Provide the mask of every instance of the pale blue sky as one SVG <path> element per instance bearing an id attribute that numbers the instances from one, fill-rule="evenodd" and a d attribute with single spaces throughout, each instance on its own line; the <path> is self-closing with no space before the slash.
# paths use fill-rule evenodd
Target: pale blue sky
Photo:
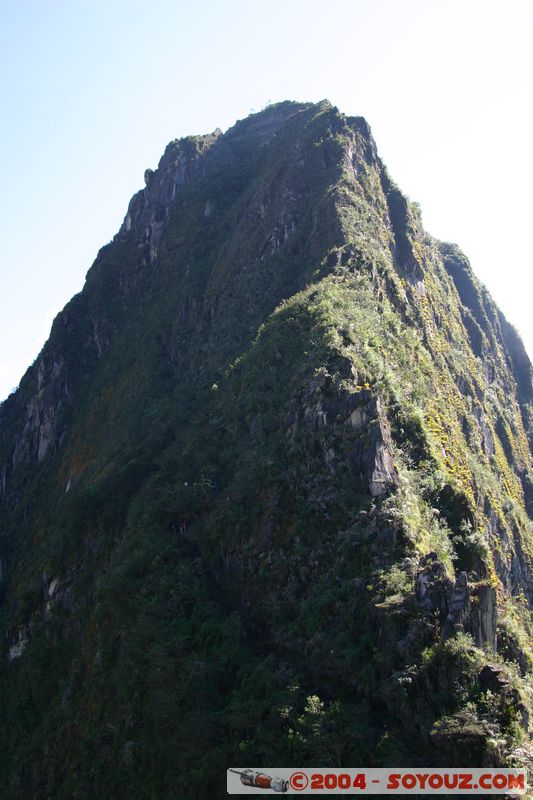
<path id="1" fill-rule="evenodd" d="M 54 315 L 79 288 L 100 246 L 110 240 L 122 221 L 130 196 L 143 185 L 144 168 L 155 167 L 167 142 L 175 137 L 227 127 L 269 101 L 329 99 L 346 113 L 364 115 L 372 127 L 380 153 L 400 187 L 422 206 L 425 227 L 437 237 L 458 242 L 533 354 L 533 314 L 531 310 L 533 143 L 533 1 L 427 0 L 303 0 L 171 2 L 167 0 L 0 0 L 0 84 L 1 90 L 0 165 L 3 188 L 0 200 L 0 399 L 14 387 L 46 339 Z"/>

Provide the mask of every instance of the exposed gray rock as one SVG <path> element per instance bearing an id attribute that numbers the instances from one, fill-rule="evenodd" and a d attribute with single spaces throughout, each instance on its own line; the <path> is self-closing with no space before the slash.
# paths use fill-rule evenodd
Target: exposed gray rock
<path id="1" fill-rule="evenodd" d="M 464 628 L 470 613 L 470 598 L 468 586 L 468 581 L 466 572 L 459 572 L 448 603 L 448 614 L 445 620 L 442 631 L 442 640 L 449 639 L 457 629 Z"/>
<path id="2" fill-rule="evenodd" d="M 350 415 L 348 419 L 348 424 L 357 429 L 359 429 L 367 425 L 370 420 L 370 416 L 368 408 L 366 406 L 362 406 L 355 409 Z"/>
<path id="3" fill-rule="evenodd" d="M 488 516 L 488 524 L 487 531 L 489 544 L 493 541 L 498 541 L 500 546 L 492 548 L 496 571 L 499 578 L 510 595 L 516 595 L 523 591 L 530 605 L 533 606 L 533 576 L 530 559 L 523 550 L 521 538 L 518 532 L 514 530 L 514 522 L 511 516 L 507 517 L 511 532 L 501 524 L 495 511 L 491 510 Z"/>
<path id="4" fill-rule="evenodd" d="M 488 423 L 484 410 L 482 406 L 473 406 L 473 413 L 478 423 L 479 429 L 479 436 L 484 453 L 489 457 L 493 455 L 495 446 L 493 433 Z"/>
<path id="5" fill-rule="evenodd" d="M 397 473 L 394 465 L 392 451 L 392 446 L 389 427 L 385 417 L 379 416 L 370 429 L 370 452 L 369 456 L 371 463 L 373 460 L 372 469 L 370 474 L 369 485 L 371 496 L 376 497 L 385 494 L 397 484 Z"/>
<path id="6" fill-rule="evenodd" d="M 519 713 L 522 727 L 528 730 L 529 726 L 529 711 L 520 693 L 517 688 L 511 685 L 510 676 L 503 667 L 493 664 L 488 664 L 484 666 L 479 675 L 480 686 L 485 690 L 489 690 L 493 694 L 501 697 L 506 706 L 516 709 Z"/>
<path id="7" fill-rule="evenodd" d="M 415 587 L 416 597 L 422 609 L 428 612 L 438 612 L 441 625 L 448 613 L 449 598 L 452 590 L 452 583 L 446 572 L 445 566 L 438 558 L 436 552 L 431 552 L 421 557 Z"/>
<path id="8" fill-rule="evenodd" d="M 470 633 L 478 647 L 487 644 L 491 650 L 496 651 L 497 604 L 494 587 L 484 583 L 469 587 L 467 572 L 460 572 L 454 584 L 447 575 L 444 565 L 438 558 L 437 553 L 431 552 L 421 558 L 417 575 L 415 591 L 419 607 L 429 614 L 436 614 L 440 625 L 442 642 L 449 638 L 459 629 Z"/>
<path id="9" fill-rule="evenodd" d="M 63 359 L 59 357 L 47 365 L 42 358 L 37 364 L 37 393 L 29 399 L 26 405 L 24 423 L 22 429 L 16 437 L 12 460 L 13 468 L 22 463 L 35 461 L 39 462 L 43 461 L 49 450 L 57 444 L 60 434 L 57 425 L 58 415 L 68 396 L 68 387 L 64 375 L 65 369 Z"/>
<path id="10" fill-rule="evenodd" d="M 358 437 L 353 441 L 349 458 L 352 468 L 368 481 L 369 490 L 372 497 L 378 497 L 384 495 L 398 484 L 398 476 L 394 463 L 392 439 L 387 418 L 383 411 L 379 397 L 373 396 L 371 392 L 366 390 L 357 393 L 350 401 L 352 408 L 347 416 L 345 425 L 359 433 Z"/>
<path id="11" fill-rule="evenodd" d="M 17 659 L 22 655 L 29 641 L 30 635 L 30 630 L 28 625 L 24 624 L 13 628 L 8 628 L 6 631 L 7 657 L 10 661 Z"/>
<path id="12" fill-rule="evenodd" d="M 470 616 L 466 626 L 466 630 L 471 633 L 477 645 L 480 646 L 487 644 L 494 653 L 497 646 L 497 637 L 496 633 L 497 625 L 497 602 L 495 589 L 490 585 L 481 585 L 476 587 L 471 596 L 470 612 Z"/>
<path id="13" fill-rule="evenodd" d="M 187 185 L 205 173 L 206 163 L 204 156 L 221 134 L 219 128 L 211 134 L 200 137 L 189 137 L 171 142 L 167 147 L 156 170 L 147 169 L 144 174 L 145 187 L 135 195 L 130 202 L 127 213 L 118 235 L 123 236 L 133 231 L 139 247 L 143 250 L 145 263 L 153 263 L 157 257 L 159 243 L 165 223 L 181 188 Z"/>

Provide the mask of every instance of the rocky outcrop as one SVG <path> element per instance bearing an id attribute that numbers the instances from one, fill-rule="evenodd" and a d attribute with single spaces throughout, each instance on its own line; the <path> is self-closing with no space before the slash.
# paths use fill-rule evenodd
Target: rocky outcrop
<path id="1" fill-rule="evenodd" d="M 442 636 L 444 640 L 448 638 L 456 632 L 457 628 L 465 628 L 470 615 L 470 598 L 467 575 L 465 572 L 460 572 L 458 576 L 451 592 L 448 602 L 448 613 L 443 625 Z"/>
<path id="2" fill-rule="evenodd" d="M 369 474 L 369 489 L 372 497 L 378 497 L 385 494 L 398 484 L 398 476 L 394 464 L 392 449 L 392 442 L 390 434 L 390 427 L 386 418 L 381 412 L 379 400 L 376 399 L 373 409 L 375 413 L 373 423 L 370 428 L 368 446 L 364 454 L 361 452 L 359 460 L 363 473 Z"/>
<path id="3" fill-rule="evenodd" d="M 20 657 L 23 653 L 30 639 L 30 626 L 25 624 L 14 627 L 8 627 L 5 633 L 6 646 L 7 650 L 7 658 L 11 661 Z"/>
<path id="4" fill-rule="evenodd" d="M 171 142 L 167 147 L 156 170 L 146 169 L 144 177 L 146 186 L 131 199 L 124 221 L 118 235 L 123 237 L 132 233 L 144 255 L 145 263 L 155 262 L 163 229 L 177 196 L 182 189 L 206 173 L 206 153 L 217 140 L 222 132 L 218 129 L 211 134 L 200 137 L 191 137 Z"/>
<path id="5" fill-rule="evenodd" d="M 379 397 L 374 395 L 370 389 L 354 386 L 354 391 L 339 390 L 326 373 L 320 372 L 308 385 L 304 395 L 293 402 L 293 410 L 287 423 L 289 437 L 294 440 L 300 420 L 314 431 L 322 431 L 324 435 L 321 441 L 325 461 L 332 474 L 344 464 L 366 484 L 372 497 L 381 497 L 398 485 L 398 476 L 394 463 L 393 444 L 388 420 Z M 356 381 L 357 376 L 352 365 L 348 363 L 342 368 Z"/>
<path id="6" fill-rule="evenodd" d="M 28 401 L 25 408 L 25 415 L 23 427 L 15 439 L 12 458 L 12 468 L 24 463 L 43 461 L 50 449 L 57 447 L 60 437 L 60 431 L 57 424 L 62 408 L 68 400 L 68 386 L 65 373 L 65 367 L 63 358 L 59 357 L 47 360 L 41 357 L 36 364 L 37 391 Z M 6 472 L 8 468 L 4 465 Z"/>
<path id="7" fill-rule="evenodd" d="M 496 589 L 491 585 L 486 583 L 481 583 L 473 588 L 470 600 L 470 609 L 469 618 L 465 627 L 466 631 L 471 633 L 476 644 L 480 647 L 487 644 L 492 651 L 496 653 L 497 647 L 497 629 L 498 615 Z"/>
<path id="8" fill-rule="evenodd" d="M 533 606 L 533 566 L 528 555 L 524 550 L 519 533 L 511 526 L 502 524 L 495 511 L 491 509 L 488 515 L 488 524 L 487 528 L 490 540 L 498 543 L 493 552 L 498 576 L 508 591 L 512 594 L 524 593 L 531 606 Z"/>
<path id="9" fill-rule="evenodd" d="M 453 588 L 453 584 L 447 573 L 444 565 L 438 558 L 436 552 L 431 552 L 420 559 L 415 588 L 416 598 L 421 608 L 426 612 L 437 612 L 440 626 L 442 626 L 448 615 L 449 604 Z"/>
<path id="10" fill-rule="evenodd" d="M 495 664 L 486 664 L 479 674 L 479 681 L 481 688 L 485 691 L 489 691 L 497 696 L 506 710 L 512 709 L 516 711 L 520 717 L 520 721 L 525 730 L 529 730 L 529 711 L 527 705 L 527 701 L 522 696 L 520 692 L 512 683 L 510 675 L 502 666 Z"/>
<path id="11" fill-rule="evenodd" d="M 480 647 L 487 645 L 492 651 L 496 651 L 497 607 L 495 589 L 488 583 L 478 581 L 469 586 L 467 572 L 460 572 L 454 583 L 448 576 L 444 565 L 438 558 L 437 554 L 433 552 L 421 557 L 416 580 L 416 596 L 419 606 L 424 612 L 437 617 L 441 641 L 446 641 L 459 630 L 471 634 L 476 644 Z"/>
<path id="12" fill-rule="evenodd" d="M 71 594 L 72 574 L 63 579 L 49 578 L 46 572 L 42 574 L 39 601 L 34 605 L 29 615 L 27 609 L 23 609 L 20 603 L 16 603 L 11 610 L 12 618 L 5 630 L 5 639 L 6 653 L 8 660 L 12 661 L 21 657 L 34 634 L 48 625 L 53 621 L 55 613 L 60 609 L 64 611 L 69 607 L 71 600 Z"/>

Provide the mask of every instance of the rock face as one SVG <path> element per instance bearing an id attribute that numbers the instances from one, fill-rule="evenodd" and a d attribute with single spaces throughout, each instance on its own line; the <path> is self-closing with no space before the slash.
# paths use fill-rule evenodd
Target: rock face
<path id="1" fill-rule="evenodd" d="M 133 235 L 142 254 L 143 263 L 150 263 L 156 259 L 158 245 L 165 224 L 170 214 L 178 193 L 205 174 L 206 164 L 205 155 L 221 134 L 218 128 L 213 134 L 170 143 L 166 149 L 156 171 L 147 168 L 144 175 L 146 187 L 134 196 L 130 202 L 124 222 L 118 235 Z"/>
<path id="2" fill-rule="evenodd" d="M 171 142 L 155 170 L 147 169 L 116 238 L 99 252 L 82 292 L 55 318 L 49 341 L 14 393 L 0 407 L 0 579 L 4 653 L 0 659 L 2 788 L 10 798 L 178 797 L 204 798 L 222 795 L 227 765 L 282 763 L 349 765 L 505 765 L 529 748 L 519 734 L 530 723 L 525 677 L 531 666 L 529 609 L 533 601 L 532 555 L 531 366 L 522 345 L 456 246 L 436 241 L 424 231 L 419 213 L 389 177 L 364 119 L 346 117 L 327 102 L 315 105 L 286 102 L 240 121 L 231 130 Z"/>

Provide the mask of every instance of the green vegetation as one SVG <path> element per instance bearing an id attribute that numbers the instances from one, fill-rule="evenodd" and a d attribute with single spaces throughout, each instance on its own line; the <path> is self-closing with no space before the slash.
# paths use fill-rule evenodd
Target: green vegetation
<path id="1" fill-rule="evenodd" d="M 422 231 L 420 211 L 392 186 L 359 121 L 348 121 L 327 105 L 278 104 L 240 123 L 209 149 L 204 168 L 177 193 L 151 263 L 135 227 L 101 250 L 82 293 L 57 317 L 49 343 L 16 392 L 0 409 L 0 465 L 9 464 L 0 514 L 0 553 L 8 563 L 1 608 L 8 649 L 24 629 L 29 639 L 21 656 L 0 661 L 2 778 L 11 798 L 211 798 L 224 792 L 225 769 L 232 764 L 407 765 L 421 763 L 505 763 L 524 733 L 520 705 L 528 707 L 532 537 L 526 502 L 532 464 L 528 439 L 529 402 L 498 313 L 457 248 L 437 243 Z M 468 575 L 470 605 L 456 629 L 444 636 L 453 583 L 463 571 Z M 36 459 L 39 430 L 28 421 L 28 402 L 53 411 L 53 441 L 41 462 Z M 510 678 L 504 692 L 483 689 L 479 675 L 486 663 L 497 664 Z M 191 158 L 208 146 L 197 137 L 171 146 Z M 497 598 L 498 651 L 489 639 L 492 597 Z M 373 474 L 383 456 L 384 489 Z M 429 580 L 425 602 L 419 587 L 422 572 Z"/>

